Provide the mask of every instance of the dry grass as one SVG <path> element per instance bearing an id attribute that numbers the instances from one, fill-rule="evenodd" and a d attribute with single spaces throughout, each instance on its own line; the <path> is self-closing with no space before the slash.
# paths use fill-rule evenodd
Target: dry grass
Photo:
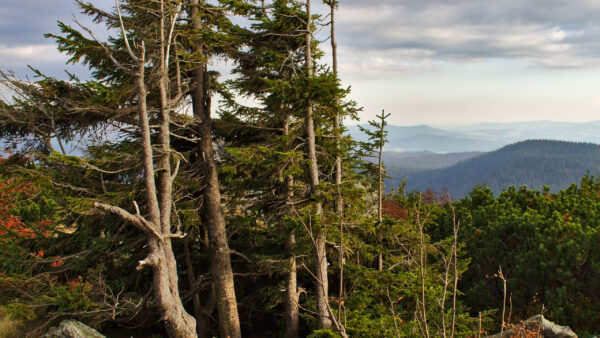
<path id="1" fill-rule="evenodd" d="M 5 312 L 3 308 L 0 308 L 0 338 L 11 338 L 19 336 L 20 328 L 20 322 L 12 318 Z"/>

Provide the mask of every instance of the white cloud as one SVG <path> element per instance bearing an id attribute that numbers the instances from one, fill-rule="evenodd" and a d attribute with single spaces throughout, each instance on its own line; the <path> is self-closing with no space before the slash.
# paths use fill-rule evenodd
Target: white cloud
<path id="1" fill-rule="evenodd" d="M 600 14 L 600 2 L 585 0 L 533 0 L 529 1 L 515 0 L 458 0 L 450 2 L 442 0 L 412 1 L 375 0 L 366 2 L 348 0 L 341 3 L 338 18 L 341 45 L 351 46 L 355 52 L 367 58 L 375 51 L 383 52 L 389 50 L 397 54 L 407 54 L 411 51 L 428 51 L 427 55 L 420 56 L 421 60 L 463 62 L 483 61 L 489 59 L 515 59 L 546 67 L 590 67 L 600 64 L 600 27 L 596 22 Z M 389 71 L 393 72 L 397 63 L 391 62 Z"/>
<path id="2" fill-rule="evenodd" d="M 57 51 L 56 46 L 52 44 L 38 44 L 36 45 L 8 46 L 0 45 L 0 64 L 4 64 L 19 63 L 35 61 L 50 61 L 67 60 L 64 55 Z"/>
<path id="3" fill-rule="evenodd" d="M 361 78 L 396 77 L 410 73 L 418 73 L 434 71 L 437 69 L 428 57 L 433 55 L 432 50 L 418 49 L 405 49 L 383 50 L 379 51 L 375 50 L 361 50 L 353 47 L 345 46 L 341 46 L 339 50 L 340 68 L 340 72 L 343 78 L 352 79 Z"/>

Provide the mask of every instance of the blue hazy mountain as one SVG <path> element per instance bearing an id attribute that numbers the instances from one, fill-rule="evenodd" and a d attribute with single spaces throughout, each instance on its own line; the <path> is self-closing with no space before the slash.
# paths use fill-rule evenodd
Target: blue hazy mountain
<path id="1" fill-rule="evenodd" d="M 461 161 L 475 157 L 482 154 L 481 152 L 466 152 L 441 154 L 423 151 L 425 152 L 384 152 L 383 156 L 383 160 L 387 168 L 392 166 L 399 168 L 413 170 L 438 169 L 449 167 Z"/>
<path id="2" fill-rule="evenodd" d="M 406 152 L 429 151 L 437 153 L 462 152 L 469 151 L 487 151 L 491 150 L 497 145 L 493 142 L 476 137 L 469 136 L 462 131 L 454 131 L 431 127 L 426 125 L 412 126 L 394 126 L 390 125 L 387 127 L 388 135 L 388 143 L 386 147 L 387 151 Z M 358 126 L 348 126 L 349 133 L 355 140 L 366 141 L 366 136 L 360 131 Z"/>
<path id="3" fill-rule="evenodd" d="M 486 184 L 497 194 L 511 185 L 518 186 L 525 185 L 534 189 L 542 189 L 544 185 L 549 186 L 553 192 L 566 188 L 572 183 L 577 183 L 586 174 L 597 176 L 600 172 L 600 144 L 542 140 L 531 140 L 508 145 L 498 150 L 474 156 L 458 162 L 446 168 L 428 169 L 413 169 L 403 166 L 402 161 L 388 161 L 387 169 L 395 186 L 405 178 L 407 182 L 407 189 L 423 191 L 429 188 L 439 192 L 445 187 L 450 194 L 457 198 L 465 196 L 476 184 Z"/>
<path id="4" fill-rule="evenodd" d="M 574 123 L 547 121 L 533 121 L 531 122 L 503 123 L 486 123 L 457 126 L 434 127 L 425 125 L 413 126 L 388 126 L 388 144 L 385 150 L 392 151 L 406 151 L 410 152 L 425 151 L 440 153 L 483 151 L 492 151 L 509 144 L 530 139 L 547 139 L 578 142 L 600 143 L 600 121 L 595 121 L 583 123 Z M 349 126 L 348 131 L 356 140 L 365 140 L 365 136 L 360 132 L 358 126 Z"/>

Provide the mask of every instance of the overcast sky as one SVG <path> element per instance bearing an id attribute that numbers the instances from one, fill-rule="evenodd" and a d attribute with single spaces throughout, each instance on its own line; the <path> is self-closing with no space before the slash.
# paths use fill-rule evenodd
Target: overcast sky
<path id="1" fill-rule="evenodd" d="M 362 121 L 370 119 L 383 108 L 392 114 L 391 123 L 404 125 L 429 124 L 436 125 L 539 120 L 586 121 L 600 119 L 600 0 L 340 0 L 340 7 L 337 13 L 340 73 L 345 85 L 352 85 L 352 96 L 363 108 Z M 56 20 L 69 22 L 73 13 L 82 18 L 72 0 L 0 0 L 0 70 L 13 69 L 22 76 L 26 75 L 28 63 L 51 75 L 62 76 L 64 68 L 86 75 L 82 67 L 64 66 L 66 57 L 57 52 L 52 41 L 44 38 L 43 33 L 57 32 Z M 111 0 L 91 1 L 103 7 L 113 5 Z M 316 5 L 318 11 L 324 8 Z"/>

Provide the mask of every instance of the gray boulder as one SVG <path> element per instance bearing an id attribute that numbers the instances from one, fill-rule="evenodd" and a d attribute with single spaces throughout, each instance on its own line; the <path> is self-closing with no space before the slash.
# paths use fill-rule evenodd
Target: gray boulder
<path id="1" fill-rule="evenodd" d="M 579 337 L 569 327 L 558 325 L 548 320 L 541 315 L 536 315 L 517 325 L 517 329 L 511 329 L 505 331 L 502 338 L 522 337 L 518 332 L 518 327 L 524 327 L 528 330 L 536 331 L 536 332 L 541 321 L 540 336 L 544 338 L 575 338 Z M 501 334 L 499 333 L 487 337 L 492 338 L 501 338 Z"/>
<path id="2" fill-rule="evenodd" d="M 65 320 L 60 323 L 58 327 L 54 327 L 50 328 L 43 338 L 107 338 L 94 329 L 78 321 L 72 320 Z"/>

